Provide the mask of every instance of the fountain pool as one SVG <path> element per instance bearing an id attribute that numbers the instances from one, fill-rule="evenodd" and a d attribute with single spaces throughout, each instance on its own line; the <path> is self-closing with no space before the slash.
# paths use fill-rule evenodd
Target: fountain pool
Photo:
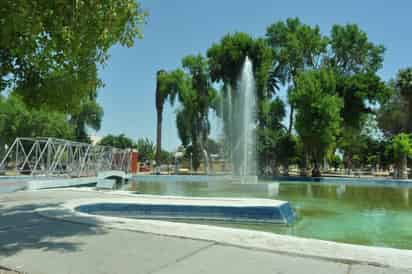
<path id="1" fill-rule="evenodd" d="M 355 180 L 350 184 L 340 183 L 336 184 L 297 182 L 263 182 L 247 185 L 225 183 L 211 182 L 147 182 L 132 181 L 123 188 L 136 193 L 201 197 L 230 197 L 265 198 L 289 201 L 298 216 L 297 221 L 291 226 L 268 224 L 246 224 L 208 221 L 207 224 L 249 229 L 310 238 L 365 245 L 412 249 L 412 188 L 395 186 L 357 186 Z M 180 222 L 205 223 L 198 221 L 180 220 Z"/>

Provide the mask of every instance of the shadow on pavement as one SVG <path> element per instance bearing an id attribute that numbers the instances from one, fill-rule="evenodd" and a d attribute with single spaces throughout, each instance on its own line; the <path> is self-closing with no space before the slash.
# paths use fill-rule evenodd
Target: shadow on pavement
<path id="1" fill-rule="evenodd" d="M 78 237 L 82 236 L 104 234 L 105 230 L 97 225 L 96 226 L 72 223 L 45 218 L 34 211 L 38 209 L 53 207 L 58 207 L 60 203 L 36 203 L 30 204 L 11 206 L 0 205 L 0 256 L 10 256 L 19 252 L 25 249 L 45 250 L 52 250 L 62 252 L 73 252 L 81 249 L 82 244 Z M 64 209 L 59 212 L 64 215 Z"/>

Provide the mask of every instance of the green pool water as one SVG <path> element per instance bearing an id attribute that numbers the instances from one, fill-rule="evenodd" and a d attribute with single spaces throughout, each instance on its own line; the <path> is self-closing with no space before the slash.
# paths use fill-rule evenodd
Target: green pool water
<path id="1" fill-rule="evenodd" d="M 192 196 L 197 197 L 251 197 L 276 199 L 289 201 L 298 215 L 297 221 L 290 226 L 267 224 L 244 224 L 224 222 L 208 222 L 208 224 L 257 230 L 303 237 L 366 245 L 400 248 L 405 249 L 412 249 L 412 189 L 404 187 L 360 186 L 340 184 L 290 183 L 274 183 L 267 189 L 260 184 L 255 187 L 245 187 L 223 183 L 178 183 L 132 182 L 126 187 L 132 191 L 149 194 Z"/>

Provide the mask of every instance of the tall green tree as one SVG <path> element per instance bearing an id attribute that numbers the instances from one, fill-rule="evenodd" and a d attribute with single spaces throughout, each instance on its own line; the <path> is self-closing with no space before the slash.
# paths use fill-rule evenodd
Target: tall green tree
<path id="1" fill-rule="evenodd" d="M 410 134 L 412 131 L 412 67 L 404 69 L 403 69 L 398 72 L 395 82 L 396 87 L 399 91 L 399 92 L 403 99 L 407 108 L 405 109 L 407 114 L 406 129 Z"/>
<path id="2" fill-rule="evenodd" d="M 360 137 L 368 115 L 374 112 L 373 107 L 374 106 L 385 101 L 391 92 L 377 74 L 377 72 L 382 66 L 385 48 L 381 45 L 375 44 L 369 40 L 367 34 L 354 24 L 346 25 L 333 25 L 330 37 L 330 51 L 324 62 L 329 67 L 335 72 L 337 86 L 336 91 L 339 97 L 343 99 L 344 106 L 341 111 L 341 116 L 343 120 L 343 130 L 339 140 L 343 149 L 347 168 L 351 169 L 352 156 L 356 153 L 357 141 Z"/>
<path id="3" fill-rule="evenodd" d="M 156 147 L 156 164 L 160 165 L 161 161 L 161 157 L 162 149 L 161 145 L 162 141 L 162 129 L 163 115 L 164 105 L 166 101 L 169 101 L 172 106 L 177 98 L 175 97 L 179 97 L 188 89 L 189 81 L 187 75 L 180 69 L 168 72 L 161 70 L 157 72 L 156 91 L 155 97 L 156 97 L 157 126 Z"/>
<path id="4" fill-rule="evenodd" d="M 225 84 L 231 86 L 233 92 L 235 91 L 241 70 L 247 56 L 250 58 L 253 64 L 254 74 L 256 81 L 258 97 L 262 98 L 267 95 L 268 92 L 273 91 L 273 86 L 269 88 L 268 86 L 269 80 L 269 72 L 272 66 L 273 60 L 273 54 L 271 50 L 263 39 L 254 39 L 248 34 L 241 32 L 235 32 L 237 33 L 225 35 L 218 43 L 214 43 L 207 51 L 207 55 L 210 68 L 210 73 L 212 81 L 215 82 L 221 81 Z"/>
<path id="5" fill-rule="evenodd" d="M 287 141 L 292 139 L 287 137 L 287 130 L 283 124 L 283 120 L 286 114 L 284 102 L 277 97 L 271 101 L 267 100 L 261 103 L 262 107 L 262 124 L 257 130 L 257 143 L 258 159 L 260 171 L 262 173 L 268 174 L 269 170 L 277 175 L 278 167 L 281 164 L 288 166 L 287 160 L 293 156 L 288 153 L 293 154 L 294 144 L 293 146 L 293 141 L 289 142 Z"/>
<path id="6" fill-rule="evenodd" d="M 141 27 L 145 20 L 147 14 L 142 10 L 139 3 L 133 0 L 105 1 L 79 1 L 5 0 L 0 2 L 0 91 L 12 87 L 16 87 L 15 92 L 19 93 L 26 104 L 37 107 L 46 106 L 53 109 L 67 112 L 78 104 L 85 97 L 96 90 L 100 82 L 97 75 L 97 64 L 104 64 L 108 57 L 108 50 L 114 45 L 118 43 L 125 46 L 132 46 L 135 38 L 141 36 Z"/>
<path id="7" fill-rule="evenodd" d="M 379 128 L 382 130 L 386 137 L 391 137 L 400 133 L 405 132 L 411 132 L 412 127 L 410 126 L 412 125 L 409 112 L 409 102 L 404 98 L 394 80 L 393 80 L 388 83 L 388 89 L 392 90 L 392 95 L 386 101 L 382 103 L 380 107 L 377 111 L 377 117 Z"/>
<path id="8" fill-rule="evenodd" d="M 340 111 L 343 106 L 342 101 L 336 94 L 336 82 L 333 72 L 323 69 L 319 70 L 310 71 L 300 74 L 296 81 L 296 87 L 291 91 L 289 99 L 296 107 L 296 130 L 303 143 L 305 151 L 311 159 L 315 168 L 314 170 L 316 174 L 320 164 L 334 143 L 339 132 L 341 122 Z"/>
<path id="9" fill-rule="evenodd" d="M 331 54 L 327 61 L 332 67 L 339 71 L 340 74 L 347 75 L 374 73 L 382 67 L 383 60 L 383 56 L 385 49 L 383 45 L 377 45 L 369 41 L 368 35 L 355 24 L 348 24 L 346 25 L 334 25 L 331 31 L 330 40 Z"/>
<path id="10" fill-rule="evenodd" d="M 391 95 L 389 99 L 382 104 L 378 112 L 378 120 L 380 128 L 382 129 L 387 136 L 393 136 L 403 132 L 412 133 L 412 68 L 408 68 L 404 69 L 401 69 L 397 74 L 395 79 L 390 81 L 388 84 Z"/>
<path id="11" fill-rule="evenodd" d="M 284 80 L 284 75 L 281 67 L 276 65 L 272 50 L 264 39 L 254 39 L 249 34 L 239 32 L 225 35 L 219 42 L 214 44 L 208 49 L 207 54 L 209 61 L 212 81 L 217 82 L 223 82 L 224 86 L 221 96 L 224 102 L 232 101 L 228 105 L 234 106 L 238 96 L 238 82 L 243 65 L 247 56 L 253 64 L 253 72 L 256 83 L 257 111 L 258 138 L 257 142 L 258 150 L 265 149 L 265 155 L 269 155 L 268 147 L 269 139 L 274 139 L 264 134 L 269 134 L 269 130 L 264 129 L 268 126 L 267 118 L 268 110 L 273 98 L 280 87 Z M 228 155 L 232 155 L 233 151 L 232 145 L 238 143 L 237 139 L 241 136 L 233 133 L 237 131 L 234 127 L 233 120 L 238 114 L 234 108 L 230 109 L 226 106 L 223 110 L 222 116 L 224 124 L 224 129 L 227 145 Z M 268 157 L 259 157 L 262 161 Z"/>
<path id="12" fill-rule="evenodd" d="M 274 57 L 277 62 L 278 68 L 285 76 L 287 81 L 292 87 L 296 87 L 296 82 L 298 75 L 307 69 L 313 69 L 321 66 L 322 56 L 326 51 L 327 43 L 327 39 L 321 35 L 320 30 L 318 26 L 312 27 L 303 23 L 297 18 L 288 18 L 285 22 L 281 21 L 274 23 L 267 28 L 266 34 L 266 38 L 273 50 L 275 56 Z M 295 107 L 291 102 L 290 107 L 289 126 L 288 131 L 291 132 L 293 127 L 294 109 Z"/>
<path id="13" fill-rule="evenodd" d="M 181 108 L 177 111 L 176 121 L 178 130 L 178 134 L 184 146 L 191 151 L 193 158 L 193 166 L 196 171 L 200 165 L 200 160 L 203 154 L 206 163 L 208 161 L 206 152 L 208 137 L 210 132 L 209 111 L 213 106 L 217 96 L 211 82 L 208 61 L 201 55 L 189 55 L 182 59 L 182 65 L 190 78 L 190 86 L 181 95 Z"/>

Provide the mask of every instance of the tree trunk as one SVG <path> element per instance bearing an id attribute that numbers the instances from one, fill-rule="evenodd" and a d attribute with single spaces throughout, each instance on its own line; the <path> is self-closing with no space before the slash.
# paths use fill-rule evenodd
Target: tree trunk
<path id="1" fill-rule="evenodd" d="M 300 172 L 300 176 L 307 177 L 310 175 L 309 157 L 308 153 L 305 152 L 304 155 L 304 163 L 302 168 L 301 166 Z"/>
<path id="2" fill-rule="evenodd" d="M 156 168 L 160 168 L 161 149 L 162 135 L 162 116 L 163 108 L 158 108 L 157 111 L 157 128 L 156 147 L 156 154 L 155 158 L 156 164 Z M 159 169 L 158 171 L 160 171 Z"/>
<path id="3" fill-rule="evenodd" d="M 293 128 L 294 114 L 294 108 L 292 104 L 290 107 L 289 125 L 288 132 L 290 135 L 291 133 Z"/>
<path id="4" fill-rule="evenodd" d="M 319 167 L 319 165 L 317 161 L 315 161 L 314 167 L 312 171 L 312 177 L 319 178 L 317 177 L 321 177 L 321 173 Z"/>
<path id="5" fill-rule="evenodd" d="M 408 178 L 407 167 L 407 157 L 408 156 L 404 155 L 401 160 L 399 176 L 402 179 L 406 179 Z"/>
<path id="6" fill-rule="evenodd" d="M 156 91 L 155 96 L 156 102 L 155 100 L 157 114 L 157 118 L 156 147 L 156 153 L 155 157 L 156 167 L 156 173 L 160 173 L 160 160 L 161 156 L 162 128 L 163 109 L 164 103 L 164 97 L 160 89 L 159 76 L 165 71 L 161 70 L 158 70 L 156 76 Z"/>

